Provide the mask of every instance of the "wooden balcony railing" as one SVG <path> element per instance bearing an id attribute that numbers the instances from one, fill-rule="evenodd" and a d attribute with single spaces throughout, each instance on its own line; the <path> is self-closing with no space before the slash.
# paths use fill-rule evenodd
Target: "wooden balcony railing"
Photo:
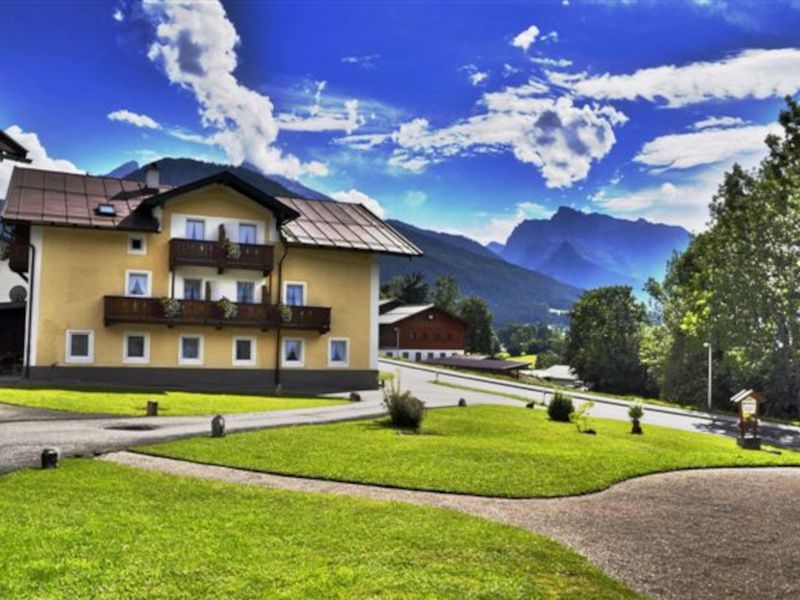
<path id="1" fill-rule="evenodd" d="M 172 238 L 170 242 L 170 270 L 178 266 L 204 266 L 217 268 L 220 273 L 227 269 L 240 269 L 261 271 L 265 276 L 273 269 L 273 247 L 269 245 L 255 244 L 237 244 L 241 254 L 236 258 L 229 258 L 223 241 L 221 242 Z"/>
<path id="2" fill-rule="evenodd" d="M 223 311 L 216 301 L 188 300 L 178 300 L 180 310 L 172 317 L 167 316 L 162 299 L 114 296 L 105 296 L 104 301 L 104 317 L 106 326 L 120 323 L 157 324 L 172 326 L 249 327 L 265 330 L 277 328 L 303 330 L 315 330 L 324 333 L 330 330 L 330 307 L 290 306 L 291 318 L 283 322 L 281 308 L 276 305 L 241 303 L 237 305 L 236 315 L 230 318 L 225 318 Z"/>

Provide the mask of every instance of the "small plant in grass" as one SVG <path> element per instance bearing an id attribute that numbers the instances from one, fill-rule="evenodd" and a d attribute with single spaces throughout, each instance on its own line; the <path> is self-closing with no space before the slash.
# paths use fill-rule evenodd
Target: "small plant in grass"
<path id="1" fill-rule="evenodd" d="M 418 431 L 424 418 L 425 410 L 424 403 L 413 395 L 410 391 L 402 391 L 400 387 L 399 381 L 395 380 L 388 381 L 384 389 L 384 403 L 388 409 L 391 422 L 393 426 L 401 428 L 411 429 Z"/>
<path id="2" fill-rule="evenodd" d="M 178 316 L 181 312 L 181 305 L 180 301 L 174 298 L 163 298 L 161 301 L 165 316 L 168 319 L 172 319 Z"/>
<path id="3" fill-rule="evenodd" d="M 590 427 L 590 420 L 589 411 L 594 407 L 594 401 L 588 401 L 583 403 L 570 414 L 570 421 L 575 424 L 579 433 L 596 434 L 596 431 Z"/>
<path id="4" fill-rule="evenodd" d="M 642 434 L 643 432 L 640 422 L 644 413 L 644 409 L 641 402 L 634 402 L 630 407 L 628 413 L 632 423 L 631 434 Z"/>
<path id="5" fill-rule="evenodd" d="M 574 411 L 574 406 L 570 397 L 557 391 L 548 405 L 548 415 L 551 420 L 562 422 L 570 422 L 570 416 Z"/>

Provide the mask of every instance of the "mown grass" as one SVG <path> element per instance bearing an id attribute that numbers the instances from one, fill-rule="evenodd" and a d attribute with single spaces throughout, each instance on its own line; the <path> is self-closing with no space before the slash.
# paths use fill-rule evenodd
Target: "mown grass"
<path id="1" fill-rule="evenodd" d="M 341 403 L 343 400 L 282 396 L 278 397 L 249 395 L 159 391 L 86 389 L 39 387 L 0 387 L 0 402 L 31 407 L 60 410 L 70 412 L 114 414 L 123 415 L 145 415 L 148 400 L 158 401 L 160 416 L 175 416 L 259 412 L 324 406 Z"/>
<path id="2" fill-rule="evenodd" d="M 635 595 L 562 545 L 525 531 L 445 510 L 340 497 L 295 493 L 203 481 L 140 471 L 97 461 L 70 460 L 57 471 L 26 471 L 0 477 L 0 538 L 3 542 L 0 596 L 5 599 L 54 598 L 526 598 L 627 598 Z"/>
<path id="3" fill-rule="evenodd" d="M 381 420 L 270 430 L 229 436 L 225 440 L 197 438 L 143 448 L 148 453 L 269 472 L 421 489 L 506 497 L 548 497 L 578 494 L 605 489 L 616 482 L 646 474 L 686 468 L 800 464 L 800 453 L 789 451 L 747 451 L 739 449 L 733 439 L 652 426 L 644 425 L 645 435 L 631 435 L 629 423 L 592 418 L 591 425 L 598 435 L 579 434 L 573 424 L 551 422 L 544 411 L 521 408 L 477 405 L 464 408 L 430 410 L 419 434 L 397 431 Z"/>

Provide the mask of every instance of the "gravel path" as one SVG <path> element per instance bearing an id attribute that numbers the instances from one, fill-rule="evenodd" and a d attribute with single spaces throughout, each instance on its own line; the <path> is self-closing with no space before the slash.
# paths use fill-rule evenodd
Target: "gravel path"
<path id="1" fill-rule="evenodd" d="M 653 598 L 800 598 L 800 468 L 775 468 L 713 469 L 676 472 L 633 479 L 596 494 L 554 499 L 516 500 L 413 491 L 272 475 L 123 452 L 104 456 L 105 461 L 179 475 L 306 492 L 322 492 L 420 504 L 453 509 L 524 528 L 557 539 L 587 557 L 594 564 L 628 584 L 633 589 Z"/>

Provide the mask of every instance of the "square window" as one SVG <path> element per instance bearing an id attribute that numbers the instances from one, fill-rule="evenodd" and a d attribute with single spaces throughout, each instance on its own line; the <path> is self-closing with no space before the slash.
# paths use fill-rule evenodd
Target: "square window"
<path id="1" fill-rule="evenodd" d="M 250 224 L 241 223 L 239 226 L 239 243 L 250 244 L 256 244 L 257 234 L 257 228 L 255 224 Z"/>
<path id="2" fill-rule="evenodd" d="M 235 337 L 233 341 L 233 364 L 239 366 L 255 366 L 256 360 L 256 353 L 255 338 L 251 337 Z"/>
<path id="3" fill-rule="evenodd" d="M 180 346 L 179 363 L 187 365 L 198 365 L 203 363 L 203 345 L 202 336 L 196 335 L 182 335 L 180 338 Z"/>
<path id="4" fill-rule="evenodd" d="M 285 287 L 285 295 L 284 304 L 291 306 L 305 306 L 305 284 L 301 283 L 287 283 Z"/>
<path id="5" fill-rule="evenodd" d="M 329 366 L 347 366 L 349 362 L 349 342 L 345 339 L 331 339 L 329 343 Z"/>
<path id="6" fill-rule="evenodd" d="M 143 297 L 150 297 L 150 273 L 146 272 L 127 272 L 127 284 L 126 293 L 128 296 Z"/>
<path id="7" fill-rule="evenodd" d="M 283 362 L 284 366 L 303 366 L 304 360 L 304 355 L 303 340 L 299 339 L 284 339 L 283 344 Z"/>
<path id="8" fill-rule="evenodd" d="M 149 362 L 149 335 L 145 333 L 124 333 L 123 362 L 130 363 L 145 363 Z"/>
<path id="9" fill-rule="evenodd" d="M 253 303 L 255 296 L 255 282 L 237 282 L 237 303 Z"/>
<path id="10" fill-rule="evenodd" d="M 193 240 L 205 240 L 205 221 L 198 219 L 186 219 L 186 239 Z"/>
<path id="11" fill-rule="evenodd" d="M 198 279 L 184 279 L 183 286 L 184 291 L 183 296 L 185 300 L 202 300 L 202 281 Z"/>
<path id="12" fill-rule="evenodd" d="M 143 236 L 132 235 L 134 236 L 129 237 L 128 246 L 128 250 L 129 254 L 140 255 L 146 254 L 146 242 Z"/>
<path id="13" fill-rule="evenodd" d="M 66 342 L 66 362 L 93 362 L 93 332 L 89 331 L 67 331 Z"/>

